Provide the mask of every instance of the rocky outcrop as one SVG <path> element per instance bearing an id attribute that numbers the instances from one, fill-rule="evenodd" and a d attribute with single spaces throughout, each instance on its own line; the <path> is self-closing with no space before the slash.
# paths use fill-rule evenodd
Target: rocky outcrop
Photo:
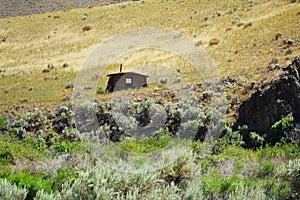
<path id="1" fill-rule="evenodd" d="M 248 126 L 248 133 L 244 133 L 243 137 L 247 139 L 249 132 L 255 132 L 264 138 L 267 144 L 271 133 L 271 129 L 272 125 L 281 119 L 289 114 L 292 114 L 294 118 L 295 126 L 294 134 L 292 139 L 294 140 L 299 137 L 299 130 L 296 129 L 300 127 L 300 81 L 299 77 L 300 69 L 300 57 L 296 57 L 290 65 L 282 69 L 282 73 L 280 73 L 279 77 L 275 78 L 271 81 L 260 86 L 250 97 L 250 98 L 243 102 L 239 108 L 238 111 L 239 116 L 237 120 L 236 127 L 246 125 Z"/>

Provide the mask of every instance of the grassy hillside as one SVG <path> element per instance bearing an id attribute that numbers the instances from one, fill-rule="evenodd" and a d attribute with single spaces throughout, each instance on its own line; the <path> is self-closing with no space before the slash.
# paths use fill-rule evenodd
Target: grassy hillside
<path id="1" fill-rule="evenodd" d="M 289 0 L 233 0 L 225 1 L 203 0 L 146 0 L 80 9 L 72 9 L 29 16 L 0 19 L 0 199 L 110 199 L 299 199 L 300 161 L 299 141 L 297 137 L 296 118 L 290 114 L 275 122 L 268 133 L 253 132 L 246 126 L 235 127 L 232 120 L 241 101 L 247 97 L 256 86 L 273 78 L 283 70 L 269 70 L 271 60 L 278 60 L 279 65 L 284 66 L 300 53 L 300 3 L 293 3 Z M 211 84 L 202 84 L 200 75 L 192 70 L 191 64 L 178 55 L 154 49 L 142 49 L 121 55 L 108 66 L 102 77 L 86 75 L 80 77 L 81 88 L 72 88 L 87 59 L 100 43 L 119 34 L 140 27 L 155 27 L 180 33 L 192 39 L 192 44 L 203 48 L 211 57 L 225 82 L 229 82 L 224 89 L 218 85 L 215 91 L 210 89 Z M 125 71 L 146 69 L 150 79 L 159 82 L 160 78 L 176 79 L 178 74 L 182 79 L 176 84 L 150 84 L 147 88 L 104 93 L 107 80 L 106 74 L 117 72 L 121 62 Z M 80 97 L 72 102 L 72 95 L 84 97 L 93 92 L 91 82 L 98 82 L 96 98 L 104 101 L 86 101 L 82 103 Z M 278 95 L 274 101 L 288 107 Z M 116 53 L 111 48 L 105 56 Z M 267 113 L 274 107 L 264 106 Z M 260 110 L 256 103 L 253 110 Z M 295 81 L 296 95 L 299 90 Z M 192 84 L 184 85 L 184 80 Z M 254 117 L 261 124 L 266 124 Z"/>
<path id="2" fill-rule="evenodd" d="M 108 1 L 98 0 L 81 1 L 75 0 L 63 0 L 59 1 L 51 0 L 38 0 L 40 1 L 32 0 L 14 0 L 8 1 L 4 0 L 0 0 L 0 18 L 9 17 L 21 16 L 42 13 L 49 11 L 55 11 L 72 8 L 80 8 L 98 5 L 108 3 Z"/>
<path id="3" fill-rule="evenodd" d="M 119 33 L 141 27 L 157 27 L 180 32 L 190 37 L 204 48 L 212 58 L 220 71 L 223 77 L 232 76 L 230 77 L 245 76 L 248 81 L 262 79 L 269 63 L 273 57 L 279 58 L 279 64 L 285 64 L 289 60 L 300 53 L 299 17 L 300 3 L 292 3 L 288 0 L 282 1 L 270 1 L 266 0 L 260 1 L 226 1 L 218 2 L 206 0 L 192 1 L 159 1 L 149 0 L 144 2 L 137 1 L 113 5 L 81 9 L 75 9 L 29 16 L 24 17 L 6 18 L 0 20 L 0 38 L 6 38 L 5 42 L 0 42 L 0 69 L 7 71 L 1 74 L 0 85 L 1 105 L 6 105 L 24 103 L 60 102 L 62 97 L 70 91 L 64 90 L 65 85 L 74 81 L 77 71 L 88 56 L 99 43 Z M 147 55 L 147 59 L 159 62 L 166 62 L 173 59 L 172 64 L 181 67 L 185 66 L 171 55 L 159 55 L 151 56 Z M 145 53 L 127 62 L 127 66 L 137 65 L 144 62 Z M 291 39 L 295 42 L 291 46 L 287 46 L 282 43 L 284 38 Z M 209 41 L 213 38 L 220 40 L 219 45 L 209 45 Z M 41 73 L 49 65 L 56 67 L 49 73 Z M 91 26 L 91 30 L 87 31 L 81 30 L 86 26 Z M 64 64 L 69 66 L 63 69 Z M 275 35 L 279 36 L 276 41 Z"/>

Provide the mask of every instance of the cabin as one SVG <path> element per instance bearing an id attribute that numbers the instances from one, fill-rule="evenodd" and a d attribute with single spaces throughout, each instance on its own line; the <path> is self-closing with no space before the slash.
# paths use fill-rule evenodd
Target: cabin
<path id="1" fill-rule="evenodd" d="M 107 92 L 111 92 L 121 90 L 132 88 L 139 88 L 147 86 L 147 80 L 148 76 L 141 74 L 133 72 L 122 72 L 122 63 L 120 66 L 120 72 L 118 73 L 108 74 L 107 77 L 109 77 L 108 83 L 106 89 Z"/>

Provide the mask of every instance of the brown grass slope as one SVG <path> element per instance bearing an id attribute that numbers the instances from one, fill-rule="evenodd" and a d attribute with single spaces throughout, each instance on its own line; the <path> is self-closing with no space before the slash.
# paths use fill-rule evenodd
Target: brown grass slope
<path id="1" fill-rule="evenodd" d="M 0 101 L 2 106 L 18 104 L 27 100 L 27 103 L 60 102 L 62 97 L 68 92 L 64 88 L 67 83 L 74 82 L 76 72 L 97 44 L 119 33 L 141 27 L 157 27 L 181 32 L 200 44 L 205 49 L 215 62 L 223 77 L 229 76 L 234 77 L 241 75 L 246 77 L 248 82 L 264 78 L 267 66 L 273 57 L 278 58 L 281 65 L 287 63 L 295 56 L 300 54 L 300 3 L 291 3 L 287 0 L 237 1 L 239 0 L 221 1 L 200 0 L 196 1 L 183 1 L 175 0 L 163 1 L 149 0 L 142 3 L 141 1 L 98 7 L 68 10 L 23 17 L 5 18 L 0 20 L 0 39 L 5 37 L 7 42 L 0 42 L 0 69 L 7 71 L 0 77 Z M 133 61 L 136 65 L 144 62 L 145 58 L 160 62 L 167 62 L 173 58 L 173 62 L 178 62 L 178 66 L 183 66 L 179 61 L 170 56 L 162 55 L 155 57 L 140 55 Z M 49 73 L 44 74 L 41 72 L 50 63 L 57 67 Z M 285 38 L 291 39 L 295 42 L 289 46 L 282 44 Z M 209 45 L 209 41 L 214 38 L 220 41 L 217 45 Z M 86 26 L 91 26 L 91 31 L 81 31 Z M 65 63 L 69 64 L 68 68 L 61 67 Z M 275 35 L 281 36 L 276 40 Z"/>

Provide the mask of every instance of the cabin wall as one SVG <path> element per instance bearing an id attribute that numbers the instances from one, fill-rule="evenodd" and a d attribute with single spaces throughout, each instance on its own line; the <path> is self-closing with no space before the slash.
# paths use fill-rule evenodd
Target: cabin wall
<path id="1" fill-rule="evenodd" d="M 107 92 L 112 92 L 117 89 L 114 87 L 116 86 L 122 76 L 123 75 L 119 75 L 114 76 L 110 76 L 108 82 L 106 89 Z"/>
<path id="2" fill-rule="evenodd" d="M 107 86 L 106 91 L 111 92 L 115 91 L 120 90 L 131 88 L 138 88 L 147 86 L 147 77 L 142 75 L 136 74 L 125 74 L 123 75 L 114 75 L 109 77 L 108 85 Z M 128 84 L 127 82 L 126 84 L 126 79 L 131 79 L 131 84 L 129 80 L 127 80 Z"/>
<path id="3" fill-rule="evenodd" d="M 140 87 L 144 87 L 147 86 L 147 77 L 143 76 L 137 76 L 137 75 L 133 77 L 132 83 L 132 87 L 136 88 Z"/>

